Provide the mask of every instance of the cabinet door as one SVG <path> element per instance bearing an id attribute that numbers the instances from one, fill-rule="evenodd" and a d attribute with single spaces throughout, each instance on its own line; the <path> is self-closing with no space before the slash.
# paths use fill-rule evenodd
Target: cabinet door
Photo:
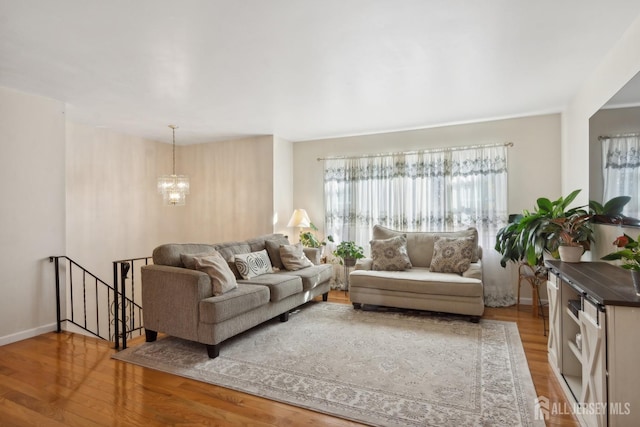
<path id="1" fill-rule="evenodd" d="M 548 348 L 548 359 L 552 367 L 556 372 L 560 372 L 561 360 L 560 361 L 561 353 L 560 347 L 561 345 L 560 331 L 561 326 L 560 321 L 561 316 L 560 297 L 560 288 L 558 282 L 560 279 L 551 273 L 547 282 L 547 290 L 549 306 L 549 325 Z"/>
<path id="2" fill-rule="evenodd" d="M 595 308 L 595 310 L 586 310 L 589 301 L 584 301 L 585 310 L 579 312 L 580 327 L 582 338 L 582 392 L 579 400 L 581 404 L 585 404 L 588 409 L 600 408 L 607 404 L 606 373 L 606 358 L 605 328 L 603 324 L 605 320 L 605 316 Z M 605 426 L 607 421 L 606 410 L 594 411 L 584 411 L 583 418 L 588 426 Z"/>

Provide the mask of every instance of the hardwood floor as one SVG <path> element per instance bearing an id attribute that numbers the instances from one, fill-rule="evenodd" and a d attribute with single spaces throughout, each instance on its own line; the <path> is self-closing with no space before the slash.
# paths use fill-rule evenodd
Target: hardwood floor
<path id="1" fill-rule="evenodd" d="M 66 333 L 50 333 L 0 347 L 0 425 L 5 426 L 105 426 L 200 425 L 223 426 L 356 426 L 360 424 L 253 396 L 117 361 L 110 358 L 114 351 L 109 343 L 81 335 Z M 514 308 L 487 308 L 482 318 L 517 322 L 537 393 L 549 398 L 550 402 L 565 403 L 564 395 L 547 362 L 546 339 L 543 334 L 541 319 L 531 318 L 531 307 L 521 306 L 519 312 Z M 547 424 L 553 426 L 570 426 L 578 424 L 571 415 L 551 416 Z M 328 301 L 349 303 L 348 297 L 342 291 L 331 291 Z M 142 339 L 136 339 L 129 344 L 135 345 Z"/>

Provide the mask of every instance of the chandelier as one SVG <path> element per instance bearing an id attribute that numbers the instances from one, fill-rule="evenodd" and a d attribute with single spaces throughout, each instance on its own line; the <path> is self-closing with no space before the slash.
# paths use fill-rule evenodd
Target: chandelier
<path id="1" fill-rule="evenodd" d="M 162 194 L 164 204 L 172 206 L 183 206 L 186 202 L 186 195 L 189 194 L 189 181 L 188 176 L 182 175 L 176 175 L 175 168 L 175 129 L 179 127 L 176 125 L 169 125 L 173 132 L 173 165 L 172 174 L 160 176 L 157 183 L 158 192 Z"/>

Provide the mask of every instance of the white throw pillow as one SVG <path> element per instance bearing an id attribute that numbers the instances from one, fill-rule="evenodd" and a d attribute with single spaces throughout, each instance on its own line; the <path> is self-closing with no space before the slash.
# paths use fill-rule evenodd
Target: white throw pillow
<path id="1" fill-rule="evenodd" d="M 235 264 L 242 278 L 246 280 L 266 273 L 272 273 L 273 270 L 270 259 L 266 250 L 263 250 L 244 254 L 235 254 Z"/>

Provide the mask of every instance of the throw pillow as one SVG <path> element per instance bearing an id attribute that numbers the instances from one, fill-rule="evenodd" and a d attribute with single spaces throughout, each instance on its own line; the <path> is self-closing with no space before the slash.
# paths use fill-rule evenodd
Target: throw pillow
<path id="1" fill-rule="evenodd" d="M 293 271 L 297 270 L 314 265 L 304 254 L 303 248 L 301 243 L 298 243 L 294 245 L 281 245 L 279 250 L 281 259 L 284 266 L 286 270 Z"/>
<path id="2" fill-rule="evenodd" d="M 288 245 L 290 244 L 287 238 L 284 236 L 280 238 L 265 241 L 265 246 L 273 267 L 282 270 L 284 266 L 281 259 L 280 252 L 280 245 Z"/>
<path id="3" fill-rule="evenodd" d="M 273 272 L 272 266 L 266 250 L 262 250 L 260 251 L 243 254 L 235 254 L 235 264 L 242 278 L 246 280 L 260 275 Z"/>
<path id="4" fill-rule="evenodd" d="M 237 288 L 237 284 L 236 279 L 227 262 L 217 251 L 215 254 L 201 257 L 195 257 L 195 266 L 197 270 L 205 272 L 211 279 L 213 287 L 213 293 L 217 296 Z"/>
<path id="5" fill-rule="evenodd" d="M 370 241 L 371 248 L 372 270 L 385 271 L 403 271 L 407 269 L 411 269 L 412 265 L 407 252 L 407 240 L 404 234 L 386 239 Z"/>
<path id="6" fill-rule="evenodd" d="M 181 261 L 185 268 L 196 270 L 196 257 L 204 257 L 214 255 L 219 253 L 215 250 L 211 250 L 211 251 L 193 254 L 186 254 L 184 253 L 180 254 Z"/>
<path id="7" fill-rule="evenodd" d="M 475 240 L 474 236 L 454 238 L 436 236 L 434 239 L 434 254 L 431 262 L 430 269 L 432 272 L 455 273 L 461 274 L 469 269 L 473 255 Z"/>

